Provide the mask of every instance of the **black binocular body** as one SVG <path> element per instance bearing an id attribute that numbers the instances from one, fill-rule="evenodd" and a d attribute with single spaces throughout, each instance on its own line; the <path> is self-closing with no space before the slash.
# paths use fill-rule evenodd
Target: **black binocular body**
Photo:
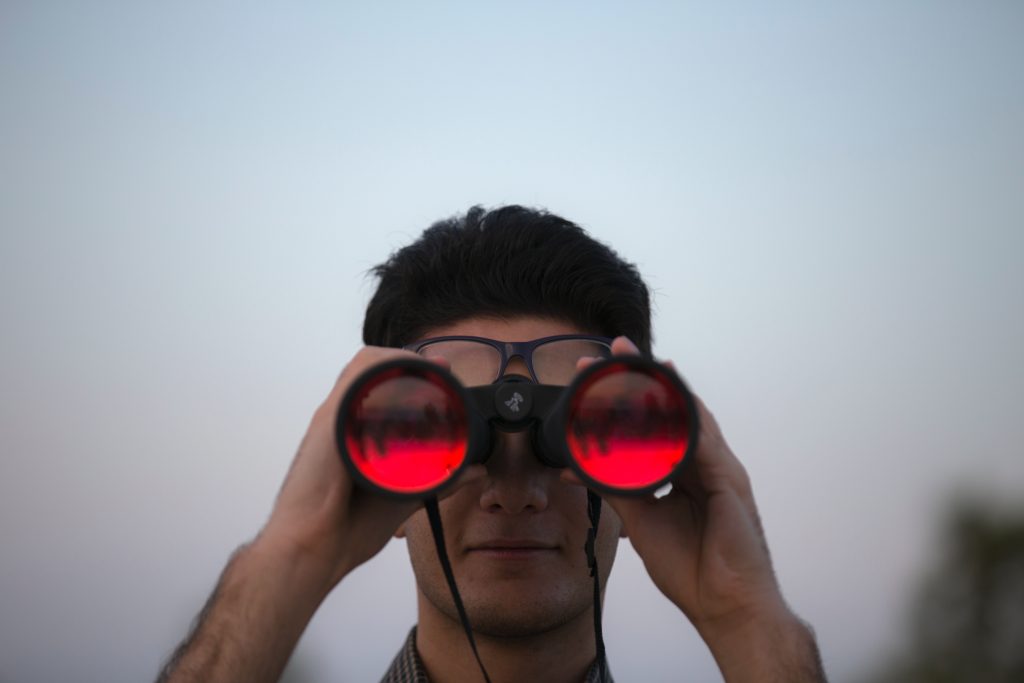
<path id="1" fill-rule="evenodd" d="M 595 362 L 580 372 L 568 386 L 542 385 L 520 375 L 506 375 L 493 384 L 466 388 L 449 370 L 427 360 L 401 357 L 375 366 L 359 376 L 347 390 L 337 415 L 336 438 L 344 464 L 361 486 L 398 498 L 425 498 L 435 495 L 471 464 L 485 462 L 492 451 L 497 431 L 514 432 L 529 430 L 532 449 L 543 464 L 554 468 L 569 467 L 593 490 L 616 495 L 647 494 L 670 482 L 696 449 L 699 427 L 694 399 L 674 370 L 641 356 L 616 356 Z"/>

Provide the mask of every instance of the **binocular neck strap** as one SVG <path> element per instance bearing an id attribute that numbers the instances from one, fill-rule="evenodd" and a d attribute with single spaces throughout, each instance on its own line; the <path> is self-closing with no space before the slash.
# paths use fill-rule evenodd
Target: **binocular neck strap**
<path id="1" fill-rule="evenodd" d="M 607 681 L 607 668 L 606 657 L 602 626 L 602 610 L 598 564 L 596 554 L 596 542 L 601 510 L 602 498 L 588 487 L 587 492 L 587 510 L 589 519 L 591 523 L 585 548 L 589 568 L 593 579 L 594 627 L 596 651 L 596 664 L 599 669 L 599 681 Z"/>
<path id="2" fill-rule="evenodd" d="M 439 559 L 463 628 L 466 634 L 474 656 L 480 668 L 486 683 L 491 682 L 479 655 L 471 627 L 459 593 L 446 549 L 437 498 L 435 496 L 425 500 L 424 504 L 432 531 Z"/>

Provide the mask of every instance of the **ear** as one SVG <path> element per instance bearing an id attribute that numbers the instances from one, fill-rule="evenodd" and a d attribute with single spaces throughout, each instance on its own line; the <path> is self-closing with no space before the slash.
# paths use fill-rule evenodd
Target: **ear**
<path id="1" fill-rule="evenodd" d="M 399 539 L 403 539 L 406 537 L 405 522 L 403 522 L 396 530 L 393 535 L 394 538 Z"/>

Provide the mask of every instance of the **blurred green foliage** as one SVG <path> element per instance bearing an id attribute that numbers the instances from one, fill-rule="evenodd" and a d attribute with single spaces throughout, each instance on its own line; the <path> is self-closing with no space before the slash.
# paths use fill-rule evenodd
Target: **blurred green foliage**
<path id="1" fill-rule="evenodd" d="M 956 503 L 948 521 L 938 562 L 926 575 L 912 604 L 905 650 L 868 680 L 875 683 L 1024 683 L 1024 511 L 1008 512 L 976 498 Z"/>

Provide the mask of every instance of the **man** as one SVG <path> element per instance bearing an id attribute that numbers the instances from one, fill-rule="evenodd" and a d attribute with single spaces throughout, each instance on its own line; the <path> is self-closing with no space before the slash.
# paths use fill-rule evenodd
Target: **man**
<path id="1" fill-rule="evenodd" d="M 419 504 L 386 499 L 355 486 L 339 457 L 333 432 L 339 403 L 354 378 L 383 360 L 414 354 L 402 347 L 427 339 L 461 334 L 513 343 L 558 335 L 604 335 L 613 354 L 651 353 L 649 292 L 634 267 L 568 221 L 547 213 L 511 206 L 488 212 L 476 207 L 463 216 L 440 222 L 375 270 L 381 282 L 369 305 L 364 326 L 365 347 L 349 363 L 314 416 L 262 532 L 233 556 L 192 632 L 168 663 L 160 681 L 273 681 L 279 677 L 301 633 L 326 595 L 353 569 L 372 558 L 393 535 L 406 539 L 418 587 L 418 624 L 383 680 L 442 683 L 483 680 L 443 576 L 425 512 Z M 595 656 L 593 589 L 583 549 L 589 527 L 586 490 L 570 472 L 544 466 L 533 453 L 526 433 L 498 433 L 487 463 L 470 467 L 445 495 L 440 506 L 447 550 L 484 666 L 492 681 L 596 682 L 607 676 Z M 603 590 L 620 536 L 629 538 L 655 584 L 689 619 L 710 649 L 726 681 L 824 681 L 813 633 L 786 606 L 775 578 L 746 471 L 728 447 L 711 413 L 698 401 L 702 431 L 695 454 L 665 497 L 621 498 L 607 495 L 595 547 Z M 483 358 L 483 345 L 450 349 L 428 344 L 421 354 L 446 366 L 466 384 L 495 382 L 504 373 L 537 379 L 538 357 Z M 589 353 L 569 351 L 544 362 L 563 381 L 595 359 Z"/>

